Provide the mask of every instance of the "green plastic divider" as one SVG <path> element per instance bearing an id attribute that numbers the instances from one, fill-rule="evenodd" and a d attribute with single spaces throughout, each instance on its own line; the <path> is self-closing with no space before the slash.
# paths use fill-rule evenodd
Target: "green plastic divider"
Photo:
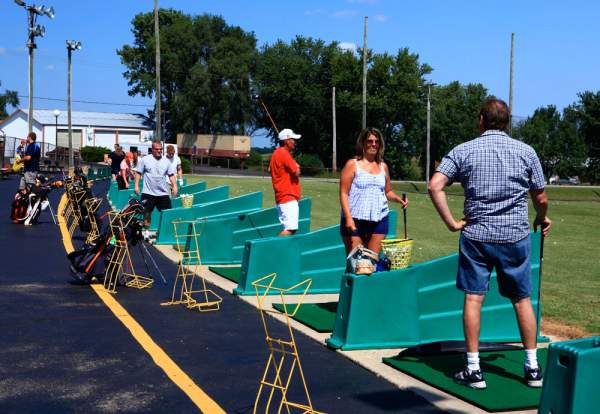
<path id="1" fill-rule="evenodd" d="M 532 388 L 527 386 L 523 379 L 523 372 L 524 350 L 505 350 L 499 351 L 480 352 L 480 359 L 481 366 L 487 386 L 486 390 L 478 390 L 454 383 L 453 374 L 464 368 L 464 356 L 459 354 L 447 354 L 408 356 L 399 355 L 395 357 L 382 359 L 384 363 L 412 376 L 432 386 L 482 408 L 487 411 L 500 411 L 519 410 L 536 408 L 540 400 L 541 388 Z M 538 360 L 540 364 L 544 369 L 547 354 L 546 349 L 538 349 Z M 555 411 L 555 413 L 566 413 L 572 411 Z M 563 391 L 557 390 L 558 394 Z"/>
<path id="2" fill-rule="evenodd" d="M 456 272 L 458 265 L 458 253 L 427 262 L 414 265 L 405 269 L 376 273 L 370 276 L 346 274 L 342 278 L 338 309 L 332 336 L 326 341 L 328 346 L 345 350 L 407 347 L 436 341 L 463 340 L 462 313 L 464 293 L 455 287 Z M 481 313 L 481 342 L 521 342 L 512 303 L 498 293 L 497 278 L 494 271 L 491 278 L 489 290 Z M 533 291 L 531 297 L 534 310 L 537 316 L 540 260 L 540 233 L 531 233 L 532 250 L 531 265 Z"/>
<path id="3" fill-rule="evenodd" d="M 598 383 L 598 373 L 600 373 L 600 336 L 592 337 L 550 344 L 547 365 L 544 379 L 539 414 L 562 413 L 587 413 L 598 412 L 600 408 L 600 395 Z"/>
<path id="4" fill-rule="evenodd" d="M 123 208 L 132 198 L 139 199 L 140 195 L 135 194 L 132 184 L 129 189 L 119 190 L 114 194 L 114 199 L 111 199 L 111 204 L 113 208 L 119 210 Z M 190 193 L 204 191 L 206 188 L 206 182 L 200 181 L 199 182 L 192 184 L 188 186 L 183 185 L 180 189 L 181 193 Z M 140 180 L 139 185 L 141 191 L 143 188 L 143 180 Z"/>
<path id="5" fill-rule="evenodd" d="M 231 216 L 235 214 L 241 214 L 253 211 L 260 210 L 262 206 L 262 192 L 254 192 L 225 200 L 194 206 L 191 208 L 177 208 L 164 211 L 160 218 L 158 231 L 156 240 L 156 244 L 176 244 L 173 221 L 180 220 L 192 220 L 223 216 Z M 183 234 L 189 234 L 188 230 L 183 227 L 177 232 Z M 199 225 L 196 230 L 201 230 L 203 226 Z"/>
<path id="6" fill-rule="evenodd" d="M 227 199 L 229 195 L 229 186 L 220 186 L 191 194 L 194 196 L 192 206 L 196 206 L 213 202 Z M 156 209 L 151 213 L 151 223 L 149 229 L 152 231 L 157 231 L 159 227 L 160 219 L 162 213 Z M 172 208 L 182 208 L 182 197 L 178 197 L 171 200 L 172 204 Z"/>
<path id="7" fill-rule="evenodd" d="M 254 239 L 269 238 L 278 235 L 282 228 L 278 218 L 277 207 L 269 208 L 233 216 L 209 219 L 201 224 L 202 231 L 197 241 L 200 248 L 202 264 L 240 264 L 242 260 L 246 241 Z M 299 226 L 297 234 L 303 234 L 308 232 L 310 228 L 311 198 L 299 200 Z M 195 247 L 195 243 L 189 246 Z"/>
<path id="8" fill-rule="evenodd" d="M 277 273 L 276 286 L 287 287 L 292 286 L 308 278 L 312 278 L 311 293 L 337 293 L 340 288 L 341 279 L 345 270 L 346 258 L 345 249 L 340 234 L 339 224 L 307 233 L 285 237 L 279 237 L 247 241 L 245 245 L 240 282 L 233 293 L 240 295 L 254 295 L 255 291 L 252 282 L 271 273 Z M 391 210 L 389 216 L 389 229 L 388 238 L 396 237 L 395 233 L 397 218 L 396 210 Z"/>

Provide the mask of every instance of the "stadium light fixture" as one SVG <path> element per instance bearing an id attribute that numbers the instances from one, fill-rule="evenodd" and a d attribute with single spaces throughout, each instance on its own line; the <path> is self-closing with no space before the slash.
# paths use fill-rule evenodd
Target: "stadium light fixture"
<path id="1" fill-rule="evenodd" d="M 45 34 L 45 27 L 35 23 L 38 15 L 45 15 L 51 19 L 55 16 L 53 7 L 30 5 L 26 4 L 24 0 L 14 0 L 15 4 L 22 7 L 27 11 L 28 17 L 28 40 L 26 45 L 29 50 L 29 67 L 28 71 L 29 79 L 29 86 L 28 90 L 29 96 L 28 131 L 30 134 L 33 129 L 33 69 L 34 49 L 38 47 L 35 42 L 35 37 L 43 37 Z"/>

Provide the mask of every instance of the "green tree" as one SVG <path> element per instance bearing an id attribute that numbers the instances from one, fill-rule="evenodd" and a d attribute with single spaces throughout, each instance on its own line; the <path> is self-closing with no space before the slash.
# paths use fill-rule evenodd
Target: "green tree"
<path id="1" fill-rule="evenodd" d="M 326 165 L 331 165 L 332 141 L 332 122 L 331 105 L 332 87 L 336 86 L 336 113 L 338 166 L 353 155 L 355 140 L 361 128 L 362 112 L 362 54 L 340 49 L 336 41 L 328 44 L 321 40 L 298 36 L 288 44 L 282 41 L 262 47 L 257 61 L 255 87 L 266 104 L 279 128 L 289 127 L 302 134 L 302 139 L 298 141 L 299 152 L 317 154 Z M 429 65 L 419 63 L 418 55 L 412 54 L 406 49 L 400 49 L 396 55 L 368 53 L 368 78 L 367 123 L 382 130 L 387 140 L 386 158 L 393 173 L 401 174 L 398 161 L 402 155 L 409 158 L 412 154 L 407 143 L 408 132 L 417 125 L 415 113 L 421 105 L 419 99 L 419 89 L 424 83 L 423 76 L 431 72 Z M 275 145 L 277 140 L 266 114 L 256 110 L 257 126 L 271 130 L 271 136 Z"/>
<path id="2" fill-rule="evenodd" d="M 161 60 L 161 102 L 165 112 L 165 127 L 167 136 L 172 140 L 178 132 L 195 133 L 217 133 L 242 134 L 253 123 L 249 87 L 256 54 L 256 40 L 254 34 L 243 31 L 240 27 L 227 25 L 223 18 L 209 15 L 191 16 L 172 9 L 161 9 L 159 13 Z M 139 95 L 151 97 L 155 95 L 155 45 L 153 13 L 143 13 L 135 16 L 132 22 L 134 38 L 134 45 L 125 45 L 117 52 L 127 69 L 124 75 L 128 81 L 130 95 Z M 149 111 L 149 116 L 154 118 L 154 111 Z"/>
<path id="3" fill-rule="evenodd" d="M 581 171 L 585 157 L 585 145 L 577 129 L 575 112 L 570 108 L 566 108 L 562 115 L 555 106 L 550 105 L 536 109 L 533 115 L 518 125 L 514 132 L 515 137 L 522 140 L 534 148 L 540 159 L 546 178 L 556 174 L 563 176 L 578 175 Z"/>
<path id="4" fill-rule="evenodd" d="M 19 100 L 18 96 L 17 91 L 12 91 L 6 90 L 5 93 L 0 95 L 0 121 L 8 116 L 7 106 L 17 107 L 19 104 Z M 1 81 L 0 84 L 1 87 Z"/>
<path id="5" fill-rule="evenodd" d="M 596 92 L 586 91 L 577 95 L 579 100 L 569 107 L 570 114 L 577 124 L 577 129 L 586 146 L 585 174 L 585 178 L 593 183 L 600 183 L 600 91 Z"/>

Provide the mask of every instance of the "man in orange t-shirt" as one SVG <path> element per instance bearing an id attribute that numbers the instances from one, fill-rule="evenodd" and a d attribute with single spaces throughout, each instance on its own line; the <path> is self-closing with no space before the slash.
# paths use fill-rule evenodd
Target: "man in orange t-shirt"
<path id="1" fill-rule="evenodd" d="M 269 165 L 278 213 L 279 219 L 284 228 L 279 234 L 280 236 L 293 235 L 298 229 L 299 208 L 298 201 L 300 198 L 300 166 L 296 163 L 291 154 L 296 144 L 295 140 L 300 139 L 301 135 L 295 133 L 290 129 L 282 129 L 278 136 L 280 143 L 280 147 L 274 151 Z"/>

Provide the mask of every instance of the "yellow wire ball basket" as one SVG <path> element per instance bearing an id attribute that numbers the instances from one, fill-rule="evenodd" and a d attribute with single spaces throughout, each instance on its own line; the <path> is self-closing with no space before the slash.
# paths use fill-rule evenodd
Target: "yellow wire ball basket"
<path id="1" fill-rule="evenodd" d="M 193 204 L 193 202 L 194 196 L 191 194 L 183 194 L 185 195 L 181 195 L 182 207 L 185 208 L 191 208 Z"/>
<path id="2" fill-rule="evenodd" d="M 383 251 L 385 255 L 390 261 L 390 270 L 394 270 L 406 268 L 409 264 L 411 259 L 413 244 L 413 239 L 386 239 L 381 242 Z"/>

